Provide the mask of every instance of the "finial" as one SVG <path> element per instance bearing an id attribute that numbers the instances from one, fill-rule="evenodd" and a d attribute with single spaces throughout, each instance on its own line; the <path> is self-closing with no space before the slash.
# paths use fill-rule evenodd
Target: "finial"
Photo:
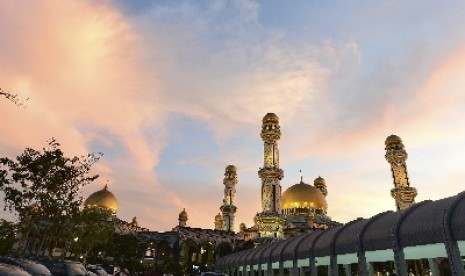
<path id="1" fill-rule="evenodd" d="M 303 183 L 303 177 L 302 170 L 299 170 L 301 179 L 300 182 Z"/>

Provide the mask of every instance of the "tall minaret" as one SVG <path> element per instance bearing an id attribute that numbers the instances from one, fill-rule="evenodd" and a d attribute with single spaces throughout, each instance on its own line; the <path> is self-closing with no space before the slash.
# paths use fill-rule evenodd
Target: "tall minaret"
<path id="1" fill-rule="evenodd" d="M 273 113 L 268 113 L 263 117 L 262 124 L 261 137 L 264 142 L 264 162 L 263 167 L 259 169 L 258 174 L 261 179 L 262 184 L 261 186 L 262 212 L 258 214 L 257 218 L 258 222 L 260 237 L 283 237 L 283 232 L 284 220 L 281 215 L 280 201 L 281 191 L 280 180 L 284 177 L 283 170 L 279 168 L 279 157 L 278 140 L 280 139 L 281 135 L 278 116 Z"/>
<path id="2" fill-rule="evenodd" d="M 237 183 L 237 168 L 233 165 L 228 165 L 225 169 L 223 183 L 225 186 L 224 191 L 223 204 L 220 208 L 222 215 L 223 221 L 222 230 L 227 231 L 234 231 L 234 225 L 235 215 L 237 208 L 235 205 L 235 195 L 236 191 L 235 187 Z"/>
<path id="3" fill-rule="evenodd" d="M 404 209 L 416 203 L 414 199 L 417 194 L 416 188 L 410 187 L 407 171 L 406 162 L 408 155 L 404 148 L 401 138 L 395 135 L 391 135 L 386 139 L 385 143 L 386 149 L 385 147 L 386 152 L 385 159 L 390 163 L 394 183 L 394 187 L 391 191 L 391 196 L 395 199 L 397 210 Z"/>

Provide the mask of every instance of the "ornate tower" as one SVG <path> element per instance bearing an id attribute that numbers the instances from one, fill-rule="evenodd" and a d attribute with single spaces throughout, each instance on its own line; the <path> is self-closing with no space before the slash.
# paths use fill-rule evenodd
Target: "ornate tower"
<path id="1" fill-rule="evenodd" d="M 235 195 L 236 191 L 235 187 L 237 183 L 237 168 L 233 165 L 228 165 L 225 169 L 223 183 L 225 186 L 224 191 L 223 204 L 220 208 L 222 213 L 223 223 L 222 230 L 227 231 L 234 231 L 234 225 L 235 215 L 237 208 L 235 205 Z"/>
<path id="2" fill-rule="evenodd" d="M 259 229 L 260 237 L 283 237 L 284 218 L 281 215 L 280 201 L 281 191 L 280 180 L 284 177 L 283 170 L 279 168 L 279 156 L 278 141 L 281 135 L 278 116 L 273 113 L 267 113 L 262 120 L 262 124 L 261 137 L 264 142 L 264 163 L 263 167 L 259 169 L 258 174 L 262 181 L 261 190 L 262 212 L 257 215 L 257 221 Z"/>
<path id="3" fill-rule="evenodd" d="M 186 213 L 185 209 L 184 207 L 182 212 L 181 210 L 181 213 L 180 213 L 178 218 L 179 222 L 179 227 L 186 227 L 187 223 L 186 225 L 188 219 L 187 212 Z"/>
<path id="4" fill-rule="evenodd" d="M 385 157 L 387 161 L 391 166 L 392 175 L 393 177 L 394 187 L 391 191 L 391 196 L 395 199 L 397 210 L 403 209 L 415 204 L 414 198 L 416 197 L 417 193 L 416 189 L 410 186 L 407 172 L 406 161 L 408 155 L 404 148 L 401 138 L 395 135 L 390 135 L 385 142 L 385 146 L 386 153 Z"/>

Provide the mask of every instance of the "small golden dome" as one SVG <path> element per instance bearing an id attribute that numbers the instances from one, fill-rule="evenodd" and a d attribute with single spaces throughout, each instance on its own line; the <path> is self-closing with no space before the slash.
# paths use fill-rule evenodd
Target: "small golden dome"
<path id="1" fill-rule="evenodd" d="M 281 198 L 281 203 L 282 209 L 294 208 L 305 207 L 327 210 L 328 206 L 325 198 L 321 191 L 317 189 L 313 186 L 305 183 L 303 181 L 288 188 L 283 194 Z"/>
<path id="2" fill-rule="evenodd" d="M 111 209 L 113 213 L 117 212 L 119 208 L 119 204 L 116 198 L 113 193 L 109 191 L 107 185 L 103 188 L 103 189 L 93 193 L 85 200 L 84 205 L 86 207 L 99 207 Z"/>
<path id="3" fill-rule="evenodd" d="M 185 208 L 183 208 L 183 212 L 182 210 L 179 215 L 179 219 L 177 220 L 182 221 L 186 221 L 188 220 L 187 211 L 186 213 Z"/>
<path id="4" fill-rule="evenodd" d="M 387 146 L 393 144 L 398 143 L 402 144 L 402 141 L 400 137 L 396 135 L 392 134 L 393 135 L 388 136 L 385 141 L 385 145 Z"/>
<path id="5" fill-rule="evenodd" d="M 233 165 L 232 164 L 228 165 L 225 169 L 226 172 L 236 173 L 237 172 L 237 168 Z"/>
<path id="6" fill-rule="evenodd" d="M 314 186 L 321 185 L 322 185 L 326 186 L 325 179 L 320 176 L 318 176 L 314 181 Z"/>
<path id="7" fill-rule="evenodd" d="M 215 217 L 215 221 L 219 222 L 224 220 L 223 219 L 223 218 L 219 212 Z"/>
<path id="8" fill-rule="evenodd" d="M 262 122 L 265 123 L 270 122 L 279 123 L 279 118 L 276 114 L 272 113 L 267 113 L 263 118 Z"/>

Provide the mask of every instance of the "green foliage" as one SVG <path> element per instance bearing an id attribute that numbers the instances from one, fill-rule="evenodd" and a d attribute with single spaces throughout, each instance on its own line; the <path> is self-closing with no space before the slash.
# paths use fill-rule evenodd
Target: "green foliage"
<path id="1" fill-rule="evenodd" d="M 0 255 L 5 255 L 11 252 L 13 246 L 15 241 L 15 227 L 14 223 L 6 221 L 7 220 L 1 219 L 0 220 Z"/>
<path id="2" fill-rule="evenodd" d="M 183 271 L 181 265 L 177 262 L 171 258 L 168 258 L 164 260 L 164 261 L 160 266 L 159 264 L 158 270 L 159 272 L 167 274 L 179 275 L 183 275 Z"/>
<path id="3" fill-rule="evenodd" d="M 6 157 L 0 158 L 0 191 L 4 191 L 4 209 L 17 214 L 19 219 L 19 229 L 23 238 L 19 245 L 19 251 L 22 252 L 24 241 L 32 231 L 39 232 L 42 238 L 42 244 L 46 244 L 49 249 L 66 244 L 70 232 L 68 228 L 70 221 L 79 214 L 79 208 L 82 203 L 82 197 L 78 196 L 79 189 L 95 180 L 98 176 L 90 173 L 91 166 L 100 159 L 101 154 L 89 154 L 84 157 L 66 157 L 60 148 L 60 144 L 53 138 L 48 141 L 48 146 L 41 151 L 26 148 L 22 154 L 14 159 Z"/>
<path id="4" fill-rule="evenodd" d="M 85 208 L 74 216 L 69 226 L 70 232 L 70 236 L 68 240 L 72 240 L 71 244 L 72 244 L 71 252 L 78 256 L 85 256 L 86 259 L 89 256 L 93 258 L 98 258 L 111 241 L 115 228 L 115 226 L 112 220 L 113 219 L 111 210 L 98 207 L 93 207 L 89 208 Z"/>

